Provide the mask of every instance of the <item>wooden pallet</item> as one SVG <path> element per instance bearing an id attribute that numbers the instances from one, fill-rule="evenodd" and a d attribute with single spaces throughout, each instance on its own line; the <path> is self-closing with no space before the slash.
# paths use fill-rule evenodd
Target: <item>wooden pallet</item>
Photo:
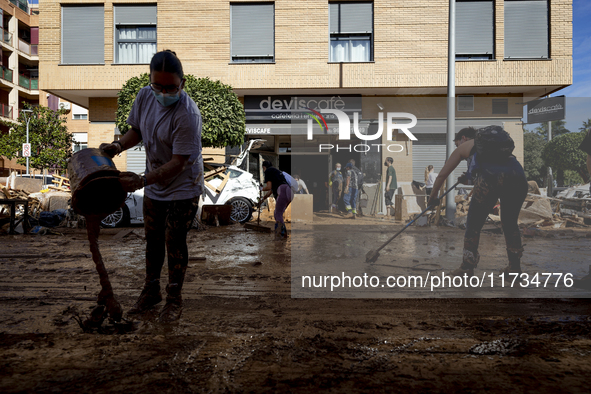
<path id="1" fill-rule="evenodd" d="M 70 183 L 69 178 L 64 177 L 57 175 L 53 175 L 53 177 L 58 179 L 51 180 L 56 186 L 52 185 L 48 187 L 49 189 L 58 190 L 64 190 L 64 187 L 70 188 Z"/>

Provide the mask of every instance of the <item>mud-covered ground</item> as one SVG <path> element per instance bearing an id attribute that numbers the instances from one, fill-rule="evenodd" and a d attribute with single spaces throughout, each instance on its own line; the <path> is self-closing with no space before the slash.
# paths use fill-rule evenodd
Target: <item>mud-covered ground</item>
<path id="1" fill-rule="evenodd" d="M 591 371 L 590 302 L 586 299 L 561 298 L 553 299 L 320 299 L 291 297 L 291 250 L 303 247 L 294 240 L 274 241 L 270 234 L 244 230 L 240 225 L 189 232 L 190 263 L 184 289 L 185 306 L 181 322 L 165 325 L 156 322 L 161 305 L 124 327 L 105 326 L 105 333 L 83 333 L 74 317 L 87 315 L 95 305 L 99 285 L 84 229 L 55 229 L 64 235 L 24 236 L 0 236 L 0 392 L 135 393 L 190 392 L 396 392 L 400 391 L 435 392 L 519 391 L 538 392 L 589 392 Z M 132 233 L 121 239 L 113 239 L 122 229 L 110 229 L 101 231 L 100 247 L 116 294 L 125 311 L 131 307 L 143 285 L 143 229 L 137 226 Z M 541 256 L 582 264 L 576 276 L 587 272 L 589 263 L 583 259 L 591 241 L 588 230 L 563 230 L 526 239 L 525 267 Z M 462 231 L 449 228 L 410 228 L 404 234 L 418 239 L 437 238 L 442 244 L 438 264 L 459 265 Z M 486 254 L 504 243 L 503 236 L 493 231 L 483 231 L 481 264 L 502 265 L 503 256 L 497 253 L 487 260 Z M 400 228 L 403 224 L 363 218 L 358 222 L 388 234 Z M 319 215 L 313 225 L 338 224 L 340 219 Z M 396 264 L 402 265 L 407 257 L 399 252 Z M 395 249 L 404 249 L 404 242 Z"/>

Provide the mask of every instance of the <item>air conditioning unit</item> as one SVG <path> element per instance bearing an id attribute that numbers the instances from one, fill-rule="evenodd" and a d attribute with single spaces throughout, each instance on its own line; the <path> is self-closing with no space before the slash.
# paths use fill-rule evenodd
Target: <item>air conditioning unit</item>
<path id="1" fill-rule="evenodd" d="M 70 103 L 68 102 L 62 102 L 60 101 L 59 105 L 59 109 L 62 110 L 70 110 Z"/>

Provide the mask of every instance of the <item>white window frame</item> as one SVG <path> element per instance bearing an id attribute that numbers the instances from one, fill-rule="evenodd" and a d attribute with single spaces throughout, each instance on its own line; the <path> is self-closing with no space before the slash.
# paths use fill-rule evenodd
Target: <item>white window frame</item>
<path id="1" fill-rule="evenodd" d="M 330 31 L 330 20 L 329 23 L 329 63 L 368 63 L 374 61 L 374 1 L 353 1 L 349 2 L 345 1 L 331 1 L 329 4 L 329 19 L 330 17 L 330 5 L 333 4 L 372 3 L 372 13 L 371 17 L 372 21 L 372 28 L 371 32 L 348 32 L 334 33 Z M 369 59 L 365 60 L 350 60 L 352 49 L 352 41 L 367 41 L 369 44 Z M 339 60 L 333 60 L 332 53 L 332 41 L 340 41 L 349 42 L 348 49 L 348 56 L 349 60 L 337 61 Z"/>

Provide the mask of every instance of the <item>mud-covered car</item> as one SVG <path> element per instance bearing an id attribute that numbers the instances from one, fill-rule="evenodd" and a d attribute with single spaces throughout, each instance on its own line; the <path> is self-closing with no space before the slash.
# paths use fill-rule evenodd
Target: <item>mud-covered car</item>
<path id="1" fill-rule="evenodd" d="M 206 186 L 200 200 L 199 209 L 196 217 L 200 217 L 203 205 L 222 205 L 227 204 L 232 205 L 231 219 L 237 222 L 243 223 L 250 220 L 259 197 L 260 184 L 254 179 L 253 175 L 239 168 L 244 158 L 252 148 L 260 144 L 264 140 L 251 140 L 248 147 L 234 160 L 234 164 L 228 166 L 224 174 L 229 174 L 229 179 L 219 195 Z M 124 205 L 101 222 L 104 227 L 115 227 L 143 223 L 143 188 L 132 193 L 129 193 Z M 219 176 L 207 182 L 214 187 L 220 186 L 223 181 Z"/>
<path id="2" fill-rule="evenodd" d="M 251 219 L 253 211 L 259 196 L 259 186 L 253 175 L 231 165 L 226 171 L 229 175 L 229 179 L 221 193 L 217 194 L 206 186 L 200 201 L 198 215 L 200 215 L 202 207 L 206 205 L 222 205 L 227 204 L 232 205 L 231 219 L 237 222 L 244 223 Z M 124 205 L 101 221 L 102 225 L 106 227 L 113 227 L 126 226 L 130 224 L 139 224 L 143 223 L 143 202 L 144 190 L 140 189 L 132 193 L 129 193 Z M 214 187 L 219 186 L 222 182 L 221 178 L 216 178 L 208 182 Z"/>

